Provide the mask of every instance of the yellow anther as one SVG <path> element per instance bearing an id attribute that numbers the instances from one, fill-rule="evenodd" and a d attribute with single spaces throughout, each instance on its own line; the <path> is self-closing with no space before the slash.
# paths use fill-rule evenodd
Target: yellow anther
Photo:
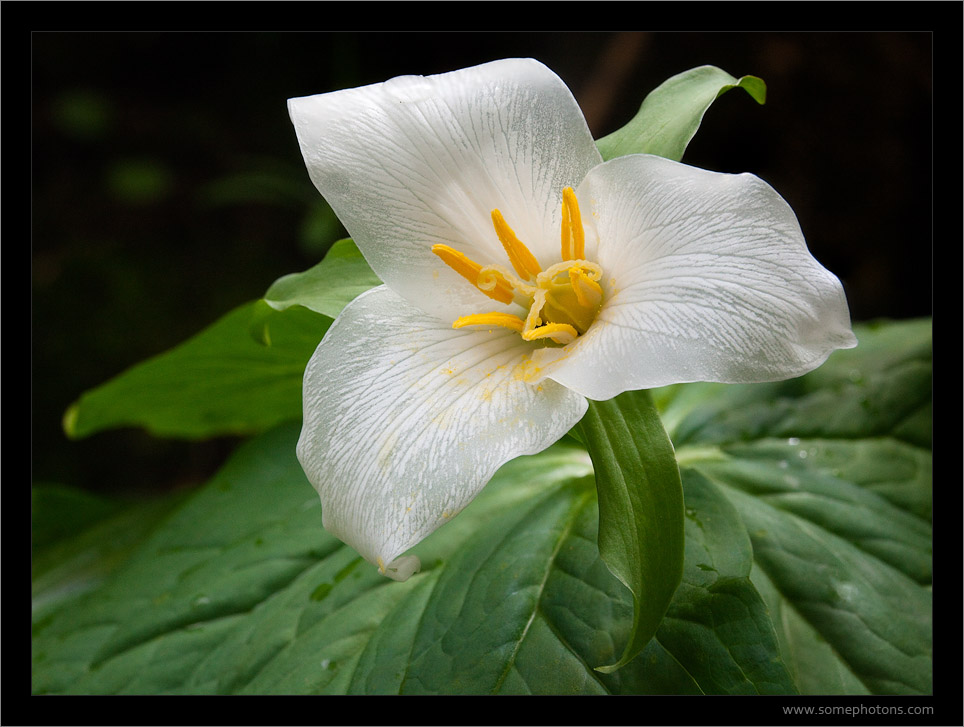
<path id="1" fill-rule="evenodd" d="M 564 345 L 569 343 L 577 338 L 578 333 L 574 327 L 564 323 L 549 323 L 531 330 L 522 332 L 522 337 L 526 340 L 531 341 L 546 338 L 550 338 L 557 343 Z"/>
<path id="2" fill-rule="evenodd" d="M 470 259 L 462 253 L 444 244 L 437 244 L 432 246 L 432 252 L 438 256 L 443 262 L 488 296 L 493 299 L 506 304 L 513 302 L 514 298 L 512 286 L 496 273 L 488 271 L 480 282 L 480 274 L 482 266 Z"/>
<path id="3" fill-rule="evenodd" d="M 491 213 L 491 217 L 497 235 L 505 250 L 514 269 L 524 280 L 532 280 L 540 273 L 542 269 L 536 258 L 518 238 L 509 226 L 498 209 L 494 209 Z"/>
<path id="4" fill-rule="evenodd" d="M 453 324 L 453 328 L 457 329 L 468 326 L 497 326 L 507 328 L 521 333 L 524 329 L 525 323 L 520 317 L 510 314 L 495 312 L 483 314 L 474 314 L 458 318 Z"/>
<path id="5" fill-rule="evenodd" d="M 568 187 L 563 190 L 562 206 L 561 249 L 563 261 L 574 260 L 580 260 L 584 258 L 585 237 L 577 198 L 572 188 Z"/>

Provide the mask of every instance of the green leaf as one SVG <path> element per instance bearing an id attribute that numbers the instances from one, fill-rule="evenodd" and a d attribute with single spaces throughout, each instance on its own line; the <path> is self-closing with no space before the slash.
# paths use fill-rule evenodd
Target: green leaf
<path id="1" fill-rule="evenodd" d="M 792 608 L 835 650 L 841 661 L 873 694 L 930 694 L 932 684 L 931 613 L 932 602 L 929 590 L 859 547 L 804 518 L 732 489 L 728 494 L 740 511 L 750 533 L 757 562 L 779 591 L 786 603 L 783 609 Z M 813 644 L 808 642 L 801 651 L 807 652 Z M 801 658 L 792 651 L 791 658 L 798 662 Z"/>
<path id="2" fill-rule="evenodd" d="M 42 621 L 47 614 L 100 585 L 124 562 L 149 530 L 179 502 L 177 497 L 134 503 L 121 503 L 60 486 L 41 485 L 32 487 L 32 525 L 33 544 L 31 564 L 32 578 L 32 614 L 35 621 Z"/>
<path id="3" fill-rule="evenodd" d="M 37 604 L 33 626 L 33 690 L 38 693 L 272 693 L 793 694 L 927 693 L 931 688 L 930 560 L 931 462 L 925 416 L 931 398 L 906 375 L 930 364 L 929 321 L 856 327 L 860 347 L 835 353 L 823 368 L 794 381 L 762 386 L 680 386 L 653 392 L 676 443 L 683 491 L 684 554 L 681 580 L 652 639 L 623 667 L 607 674 L 593 667 L 617 661 L 635 641 L 636 601 L 599 554 L 599 512 L 589 456 L 571 442 L 505 465 L 469 507 L 415 549 L 424 569 L 401 585 L 382 577 L 357 554 L 322 530 L 319 502 L 295 459 L 296 422 L 269 432 L 243 445 L 208 485 L 147 513 L 59 493 L 37 520 L 42 541 L 35 554 Z M 852 423 L 833 415 L 832 406 L 857 411 L 868 390 L 887 399 L 904 414 Z M 86 527 L 54 527 L 72 501 Z M 794 421 L 808 436 L 786 433 Z M 79 588 L 70 592 L 73 568 Z"/>
<path id="4" fill-rule="evenodd" d="M 706 111 L 718 97 L 733 88 L 742 88 L 761 105 L 765 102 L 766 86 L 762 80 L 753 76 L 744 76 L 738 79 L 714 66 L 700 66 L 672 77 L 648 94 L 635 117 L 625 126 L 596 142 L 605 160 L 629 154 L 648 153 L 679 161 L 683 155 L 687 146 L 696 133 Z"/>
<path id="5" fill-rule="evenodd" d="M 625 651 L 616 663 L 599 668 L 611 671 L 624 665 L 643 649 L 655 632 L 680 581 L 683 563 L 683 502 L 681 482 L 673 448 L 647 392 L 628 392 L 606 402 L 591 401 L 580 428 L 595 468 L 600 514 L 599 550 L 603 558 L 612 571 L 634 594 L 633 632 Z"/>
<path id="6" fill-rule="evenodd" d="M 344 239 L 335 243 L 321 262 L 307 271 L 284 276 L 271 285 L 265 296 L 265 302 L 279 311 L 295 305 L 299 305 L 332 318 L 336 318 L 346 304 L 366 290 L 382 284 L 351 239 Z"/>
<path id="7" fill-rule="evenodd" d="M 300 419 L 302 382 L 305 365 L 340 309 L 361 292 L 380 284 L 351 240 L 337 241 L 320 264 L 302 273 L 285 276 L 271 285 L 264 299 L 241 306 L 179 346 L 135 366 L 85 394 L 65 412 L 63 423 L 67 435 L 78 439 L 109 428 L 139 426 L 155 435 L 193 439 L 222 435 L 244 435 L 262 432 L 285 420 Z"/>
<path id="8" fill-rule="evenodd" d="M 64 417 L 64 429 L 71 438 L 82 438 L 105 429 L 127 426 L 139 426 L 158 436 L 192 438 L 257 433 L 286 420 L 300 419 L 302 379 L 305 366 L 332 320 L 299 307 L 279 312 L 259 301 L 238 307 L 216 323 L 175 348 L 139 364 L 85 394 L 69 408 Z"/>
<path id="9" fill-rule="evenodd" d="M 560 445 L 505 465 L 470 507 L 416 548 L 424 569 L 404 583 L 392 582 L 321 528 L 321 508 L 293 453 L 299 428 L 288 424 L 241 447 L 221 472 L 207 485 L 141 533 L 135 550 L 96 586 L 35 619 L 33 692 L 101 694 L 236 693 L 640 694 L 717 692 L 729 685 L 740 691 L 774 692 L 776 645 L 745 575 L 748 549 L 710 561 L 697 544 L 729 541 L 728 531 L 739 524 L 720 497 L 710 508 L 698 482 L 686 494 L 705 514 L 705 522 L 686 521 L 691 550 L 699 559 L 686 565 L 687 595 L 677 596 L 669 612 L 677 618 L 639 657 L 612 674 L 601 673 L 592 666 L 615 660 L 624 651 L 633 627 L 633 596 L 610 572 L 596 550 L 598 518 L 590 461 L 583 449 Z M 702 649 L 703 625 L 720 623 L 715 649 Z M 704 569 L 708 561 L 719 571 L 718 577 Z M 750 604 L 742 611 L 725 603 Z M 782 692 L 794 689 L 785 677 Z"/>
<path id="10" fill-rule="evenodd" d="M 714 484 L 695 470 L 683 469 L 681 473 L 685 495 L 685 564 L 682 582 L 651 644 L 669 652 L 675 662 L 683 666 L 702 692 L 708 694 L 793 694 L 797 689 L 783 662 L 767 607 L 750 578 L 753 560 L 751 542 L 738 512 Z"/>
<path id="11" fill-rule="evenodd" d="M 804 377 L 776 383 L 747 385 L 695 384 L 673 386 L 654 394 L 676 447 L 748 441 L 769 436 L 792 437 L 825 437 L 829 435 L 847 441 L 863 437 L 887 437 L 927 451 L 931 441 L 931 325 L 929 319 L 886 324 L 869 324 L 855 327 L 860 342 L 856 348 L 834 353 L 824 365 Z"/>
<path id="12" fill-rule="evenodd" d="M 773 615 L 783 656 L 802 692 L 817 693 L 928 694 L 932 688 L 932 556 L 931 361 L 929 320 L 854 327 L 860 343 L 856 349 L 835 352 L 824 367 L 796 380 L 769 385 L 676 387 L 657 393 L 673 435 L 679 459 L 719 487 L 740 513 L 752 541 L 754 560 L 753 582 L 758 585 Z"/>
<path id="13" fill-rule="evenodd" d="M 765 573 L 758 567 L 754 567 L 750 578 L 762 596 L 772 617 L 772 622 L 777 625 L 777 635 L 781 645 L 781 653 L 786 655 L 788 667 L 794 675 L 800 693 L 814 695 L 865 695 L 871 693 L 838 656 L 831 645 L 801 616 L 785 601 Z"/>
<path id="14" fill-rule="evenodd" d="M 32 543 L 35 550 L 76 535 L 97 522 L 115 513 L 123 507 L 113 500 L 57 484 L 38 483 L 31 488 L 31 529 Z"/>
<path id="15" fill-rule="evenodd" d="M 718 562 L 719 572 L 709 577 L 699 545 L 707 540 L 702 526 L 687 522 L 694 560 L 686 562 L 686 593 L 678 592 L 657 635 L 637 658 L 612 673 L 590 668 L 594 664 L 613 660 L 631 638 L 634 611 L 631 596 L 611 574 L 596 551 L 598 516 L 590 480 L 573 479 L 548 492 L 543 488 L 524 492 L 525 497 L 505 506 L 487 528 L 478 531 L 440 568 L 378 629 L 359 661 L 350 689 L 351 693 L 434 694 L 450 693 L 623 694 L 708 693 L 712 692 L 793 693 L 794 687 L 779 659 L 776 640 L 761 599 L 747 578 L 750 563 L 749 542 L 738 517 L 724 498 L 717 496 L 716 505 L 727 512 L 728 518 L 708 512 L 706 531 L 726 541 L 732 527 L 745 542 L 744 558 L 725 556 Z M 540 463 L 541 456 L 516 462 L 501 475 L 515 474 L 514 491 Z M 713 650 L 707 649 L 702 624 L 715 623 L 720 635 Z M 687 493 L 698 508 L 707 504 L 697 481 Z M 525 463 L 527 470 L 512 470 Z"/>

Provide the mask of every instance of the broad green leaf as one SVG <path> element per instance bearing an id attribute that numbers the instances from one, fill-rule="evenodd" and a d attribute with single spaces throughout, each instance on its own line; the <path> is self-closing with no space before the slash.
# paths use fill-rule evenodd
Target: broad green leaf
<path id="1" fill-rule="evenodd" d="M 82 438 L 104 429 L 128 426 L 142 427 L 158 436 L 191 438 L 258 433 L 286 420 L 300 419 L 302 379 L 306 364 L 332 320 L 299 307 L 278 313 L 259 301 L 239 307 L 197 335 L 173 349 L 137 365 L 85 394 L 69 408 L 64 418 L 64 429 L 71 438 Z"/>
<path id="2" fill-rule="evenodd" d="M 59 608 L 66 602 L 96 588 L 127 559 L 133 549 L 153 526 L 177 504 L 176 498 L 125 504 L 60 486 L 40 485 L 32 488 L 31 528 L 33 539 L 31 567 L 32 575 L 32 614 L 35 621 L 41 621 L 47 613 Z"/>
<path id="3" fill-rule="evenodd" d="M 804 694 L 817 695 L 863 695 L 871 693 L 845 663 L 838 657 L 833 648 L 780 594 L 765 573 L 758 567 L 754 567 L 750 578 L 766 602 L 781 643 L 781 652 L 794 661 L 788 662 L 788 667 L 794 675 L 798 689 Z"/>
<path id="4" fill-rule="evenodd" d="M 35 611 L 33 685 L 37 693 L 439 693 L 628 694 L 927 693 L 930 688 L 930 460 L 929 429 L 921 424 L 930 399 L 919 387 L 905 387 L 907 371 L 930 363 L 928 322 L 858 327 L 859 348 L 835 353 L 824 368 L 790 383 L 752 387 L 672 387 L 654 394 L 677 441 L 683 492 L 685 547 L 681 581 L 653 637 L 636 657 L 611 674 L 593 668 L 619 660 L 633 640 L 635 601 L 599 555 L 599 513 L 589 457 L 572 443 L 506 464 L 471 506 L 415 549 L 424 569 L 402 585 L 388 580 L 321 528 L 320 507 L 294 456 L 296 422 L 261 436 L 242 447 L 209 484 L 153 519 L 135 519 L 123 549 L 108 547 L 120 534 L 110 523 L 130 510 L 99 510 L 81 532 L 66 532 L 40 549 L 39 580 L 70 570 L 71 543 L 84 543 L 93 577 L 74 593 L 48 600 Z M 833 405 L 847 409 L 870 388 L 907 414 L 857 426 L 831 414 L 825 390 L 836 392 Z M 824 422 L 801 437 L 786 434 L 798 406 Z"/>
<path id="5" fill-rule="evenodd" d="M 133 553 L 99 585 L 35 622 L 33 690 L 37 693 L 131 694 L 326 693 L 533 693 L 538 694 L 715 692 L 730 686 L 739 691 L 793 691 L 788 679 L 775 690 L 776 645 L 754 591 L 745 580 L 747 550 L 711 561 L 718 574 L 706 573 L 707 556 L 694 547 L 699 561 L 685 566 L 691 599 L 678 597 L 671 608 L 680 623 L 721 625 L 715 649 L 701 656 L 703 628 L 670 628 L 664 645 L 653 640 L 638 658 L 613 674 L 600 673 L 592 665 L 613 662 L 624 650 L 633 626 L 633 598 L 602 562 L 596 547 L 598 516 L 589 458 L 580 448 L 561 446 L 507 464 L 468 509 L 416 548 L 424 569 L 403 584 L 385 579 L 353 551 L 322 531 L 320 507 L 293 454 L 298 428 L 290 424 L 244 445 L 206 487 L 195 493 L 147 533 Z M 702 524 L 686 521 L 692 544 L 725 541 L 737 521 L 717 514 L 722 498 L 704 508 L 707 496 L 694 490 L 694 504 L 704 514 Z M 720 583 L 733 581 L 734 600 L 721 591 Z M 750 604 L 743 612 L 723 606 L 725 601 Z"/>
<path id="6" fill-rule="evenodd" d="M 482 693 L 538 694 L 667 693 L 794 693 L 787 670 L 780 664 L 776 640 L 762 601 L 746 577 L 751 563 L 749 540 L 731 505 L 720 495 L 711 503 L 696 481 L 687 494 L 706 522 L 687 522 L 687 562 L 684 575 L 685 593 L 678 592 L 658 633 L 641 654 L 617 671 L 591 670 L 590 665 L 615 659 L 631 636 L 633 603 L 629 592 L 620 586 L 599 557 L 596 548 L 598 517 L 590 481 L 577 479 L 506 509 L 489 530 L 477 531 L 432 579 L 407 597 L 407 603 L 377 630 L 357 666 L 351 693 L 408 694 Z M 713 564 L 719 569 L 708 575 L 706 543 L 719 537 L 729 550 Z M 742 556 L 731 556 L 732 537 L 743 538 Z"/>
<path id="7" fill-rule="evenodd" d="M 783 655 L 802 691 L 824 693 L 928 694 L 932 687 L 931 569 L 932 565 L 931 497 L 932 493 L 930 321 L 911 321 L 854 327 L 860 342 L 856 349 L 835 352 L 824 367 L 797 380 L 762 386 L 702 386 L 657 392 L 682 462 L 700 472 L 730 498 L 747 526 L 754 552 L 753 582 L 759 585 L 774 616 Z"/>
<path id="8" fill-rule="evenodd" d="M 931 582 L 932 536 L 929 520 L 903 509 L 892 501 L 887 490 L 876 490 L 876 482 L 862 482 L 865 473 L 872 478 L 876 468 L 858 465 L 879 458 L 881 463 L 898 461 L 907 446 L 875 439 L 848 441 L 813 439 L 768 440 L 762 439 L 750 444 L 730 445 L 722 448 L 726 458 L 695 465 L 715 479 L 752 495 L 756 499 L 819 525 L 822 530 L 846 538 L 863 551 L 899 570 L 922 585 Z M 921 503 L 930 496 L 931 476 L 929 461 L 926 467 L 905 472 L 909 479 L 900 479 L 899 471 L 881 473 L 901 487 L 918 490 L 914 494 Z M 913 462 L 920 458 L 920 452 L 912 452 Z"/>
<path id="9" fill-rule="evenodd" d="M 861 437 L 889 437 L 928 452 L 931 441 L 931 324 L 929 319 L 855 326 L 859 341 L 857 348 L 834 353 L 824 365 L 803 377 L 782 382 L 748 385 L 694 384 L 672 386 L 653 393 L 665 423 L 677 448 L 752 440 L 770 436 L 793 437 L 833 437 L 848 441 Z"/>
<path id="10" fill-rule="evenodd" d="M 685 496 L 686 555 L 682 582 L 651 645 L 667 650 L 675 662 L 682 666 L 704 694 L 792 694 L 796 688 L 783 662 L 766 605 L 750 579 L 753 560 L 750 539 L 736 509 L 712 483 L 695 470 L 683 469 L 681 473 Z"/>
<path id="11" fill-rule="evenodd" d="M 344 239 L 335 243 L 320 263 L 306 271 L 285 276 L 276 281 L 265 294 L 265 302 L 278 311 L 297 305 L 333 318 L 337 316 L 347 303 L 366 290 L 382 284 L 351 239 Z"/>
<path id="12" fill-rule="evenodd" d="M 214 479 L 162 522 L 102 587 L 72 602 L 37 629 L 34 641 L 35 692 L 73 691 L 94 693 L 178 691 L 195 688 L 187 682 L 187 674 L 210 649 L 245 621 L 243 615 L 296 579 L 300 573 L 339 549 L 340 544 L 317 527 L 320 516 L 316 495 L 305 482 L 292 452 L 297 427 L 291 426 L 241 448 Z"/>
<path id="13" fill-rule="evenodd" d="M 629 154 L 648 153 L 679 161 L 698 129 L 706 111 L 718 97 L 733 88 L 742 88 L 761 105 L 765 102 L 766 86 L 762 80 L 753 76 L 744 76 L 738 79 L 715 66 L 701 66 L 673 76 L 647 95 L 635 117 L 624 127 L 596 142 L 605 160 Z"/>
<path id="14" fill-rule="evenodd" d="M 756 560 L 787 601 L 834 649 L 842 661 L 871 692 L 881 694 L 928 694 L 932 686 L 931 610 L 932 602 L 929 590 L 842 538 L 836 536 L 807 520 L 737 491 L 730 490 L 728 494 L 739 509 L 751 535 Z"/>
<path id="15" fill-rule="evenodd" d="M 31 537 L 34 551 L 75 535 L 99 521 L 122 510 L 122 505 L 114 500 L 60 485 L 49 483 L 37 483 L 31 489 Z"/>
<path id="16" fill-rule="evenodd" d="M 190 438 L 257 433 L 301 416 L 301 390 L 304 367 L 333 319 L 348 302 L 363 291 L 380 284 L 351 240 L 337 241 L 320 264 L 305 272 L 282 277 L 269 288 L 264 299 L 241 306 L 178 347 L 137 365 L 84 395 L 68 409 L 64 417 L 64 429 L 71 438 L 81 438 L 105 429 L 128 426 L 142 427 L 158 436 Z"/>
<path id="17" fill-rule="evenodd" d="M 647 392 L 628 392 L 606 402 L 591 401 L 580 430 L 594 464 L 600 512 L 599 549 L 603 559 L 618 578 L 634 595 L 633 632 L 625 651 L 614 665 L 596 665 L 607 671 L 621 667 L 642 650 L 655 632 L 680 581 L 683 563 L 683 499 L 679 472 L 672 444 L 666 434 L 650 397 Z"/>
<path id="18" fill-rule="evenodd" d="M 607 692 L 573 650 L 546 624 L 552 618 L 541 614 L 540 604 L 552 588 L 549 582 L 556 572 L 557 560 L 592 495 L 591 485 L 576 479 L 501 514 L 483 536 L 474 537 L 450 556 L 451 560 L 432 585 L 418 622 L 409 626 L 407 653 L 392 664 L 400 678 L 392 682 L 380 650 L 369 650 L 363 665 L 374 673 L 357 675 L 354 689 L 382 693 L 431 694 L 456 693 L 480 694 L 529 692 L 582 694 Z M 548 663 L 554 668 L 534 684 L 531 677 Z M 578 603 L 586 586 L 578 585 L 572 601 Z M 384 645 L 387 635 L 376 642 Z"/>

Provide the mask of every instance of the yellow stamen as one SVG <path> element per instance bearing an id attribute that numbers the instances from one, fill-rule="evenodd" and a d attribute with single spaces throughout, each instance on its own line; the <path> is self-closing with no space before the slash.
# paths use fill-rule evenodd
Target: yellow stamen
<path id="1" fill-rule="evenodd" d="M 484 314 L 474 314 L 458 318 L 453 324 L 453 328 L 458 329 L 463 327 L 479 325 L 504 327 L 521 333 L 524 329 L 525 323 L 520 317 L 510 314 L 495 312 Z"/>
<path id="2" fill-rule="evenodd" d="M 563 190 L 562 209 L 561 244 L 563 261 L 584 259 L 585 236 L 577 199 L 572 188 L 568 187 Z"/>
<path id="3" fill-rule="evenodd" d="M 488 270 L 480 283 L 480 273 L 483 267 L 460 252 L 444 244 L 437 244 L 432 246 L 432 252 L 438 256 L 443 262 L 489 297 L 506 304 L 513 302 L 514 298 L 511 285 L 496 273 Z"/>
<path id="4" fill-rule="evenodd" d="M 471 326 L 501 327 L 518 332 L 525 341 L 553 342 L 558 345 L 568 345 L 590 329 L 602 307 L 603 289 L 598 282 L 602 277 L 602 269 L 598 264 L 585 259 L 585 236 L 577 197 L 573 189 L 567 187 L 562 193 L 562 228 L 561 232 L 562 260 L 543 270 L 535 257 L 509 226 L 498 209 L 492 209 L 491 216 L 494 228 L 515 272 L 497 264 L 481 266 L 462 253 L 446 245 L 437 244 L 431 248 L 446 264 L 491 298 L 507 304 L 516 303 L 527 313 L 523 316 L 499 312 L 468 315 L 459 318 L 452 324 L 455 329 Z"/>
<path id="5" fill-rule="evenodd" d="M 565 323 L 548 323 L 532 330 L 522 332 L 522 337 L 526 340 L 530 341 L 545 338 L 550 338 L 557 343 L 565 345 L 576 339 L 578 334 L 575 328 Z"/>
<path id="6" fill-rule="evenodd" d="M 525 326 L 524 331 L 530 331 L 538 327 L 543 324 L 541 313 L 546 301 L 546 293 L 545 289 L 539 288 L 534 292 L 530 308 L 525 320 Z"/>
<path id="7" fill-rule="evenodd" d="M 578 268 L 569 268 L 569 275 L 570 283 L 578 302 L 582 307 L 595 310 L 600 304 L 603 292 L 601 286 Z"/>
<path id="8" fill-rule="evenodd" d="M 492 221 L 498 237 L 504 248 L 514 269 L 523 279 L 532 280 L 540 273 L 542 269 L 534 255 L 529 250 L 518 238 L 506 222 L 498 208 L 491 211 Z"/>

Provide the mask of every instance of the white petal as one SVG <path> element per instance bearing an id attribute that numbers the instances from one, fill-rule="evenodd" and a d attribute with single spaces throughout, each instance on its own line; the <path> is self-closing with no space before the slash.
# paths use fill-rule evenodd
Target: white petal
<path id="1" fill-rule="evenodd" d="M 405 76 L 375 85 L 290 100 L 289 110 L 311 178 L 335 211 L 379 277 L 394 290 L 424 310 L 447 319 L 497 306 L 447 267 L 429 250 L 436 242 L 454 247 L 479 263 L 509 265 L 491 222 L 491 210 L 498 208 L 519 237 L 545 265 L 559 260 L 562 188 L 577 185 L 601 159 L 579 107 L 563 82 L 540 62 L 524 59 L 511 59 L 435 76 Z"/>
<path id="2" fill-rule="evenodd" d="M 526 381 L 527 354 L 533 349 L 517 333 L 503 329 L 454 329 L 427 316 L 383 285 L 359 296 L 340 314 L 308 364 L 304 383 L 304 424 L 297 453 L 308 478 L 321 495 L 324 527 L 382 569 L 463 509 L 475 496 L 501 465 L 518 455 L 537 453 L 557 440 L 582 417 L 587 406 L 584 398 L 549 380 L 534 385 Z"/>
<path id="3" fill-rule="evenodd" d="M 597 260 L 603 268 L 605 303 L 591 329 L 571 346 L 548 373 L 553 379 L 593 399 L 607 399 L 624 391 L 689 381 L 754 382 L 777 380 L 804 374 L 820 365 L 834 349 L 856 346 L 844 292 L 838 279 L 812 258 L 792 209 L 770 186 L 752 175 L 729 175 L 705 171 L 646 154 L 617 158 L 594 169 L 577 192 L 583 205 L 589 205 L 599 239 Z"/>

